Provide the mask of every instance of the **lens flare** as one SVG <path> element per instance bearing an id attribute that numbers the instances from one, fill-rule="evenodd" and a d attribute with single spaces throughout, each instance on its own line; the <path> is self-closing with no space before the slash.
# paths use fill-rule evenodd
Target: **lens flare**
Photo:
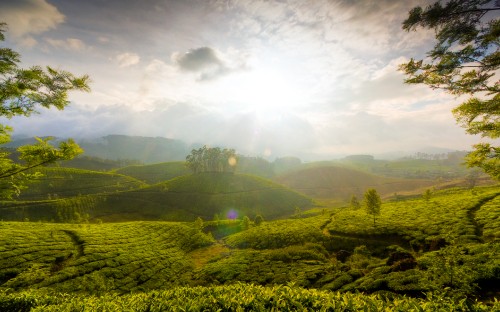
<path id="1" fill-rule="evenodd" d="M 237 159 L 235 157 L 231 156 L 228 160 L 228 164 L 232 167 L 236 166 L 237 162 Z"/>
<path id="2" fill-rule="evenodd" d="M 238 215 L 238 214 L 234 209 L 233 211 L 232 209 L 228 211 L 227 215 L 227 219 L 232 220 L 233 220 L 237 219 Z"/>

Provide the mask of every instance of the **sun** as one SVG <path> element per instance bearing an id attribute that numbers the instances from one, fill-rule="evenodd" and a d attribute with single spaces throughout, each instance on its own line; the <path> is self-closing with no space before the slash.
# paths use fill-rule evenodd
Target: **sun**
<path id="1" fill-rule="evenodd" d="M 300 98 L 298 95 L 299 90 L 291 81 L 284 72 L 272 69 L 253 69 L 239 74 L 232 77 L 228 77 L 224 84 L 224 96 L 233 102 L 242 104 L 248 108 L 260 112 L 275 112 L 287 109 L 299 102 Z"/>

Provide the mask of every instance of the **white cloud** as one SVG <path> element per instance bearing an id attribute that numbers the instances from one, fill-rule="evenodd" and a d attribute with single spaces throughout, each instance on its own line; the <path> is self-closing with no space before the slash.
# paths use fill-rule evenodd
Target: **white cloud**
<path id="1" fill-rule="evenodd" d="M 140 57 L 138 54 L 134 53 L 126 52 L 127 53 L 123 53 L 116 56 L 116 59 L 119 65 L 119 67 L 128 67 L 139 63 L 140 59 Z"/>
<path id="2" fill-rule="evenodd" d="M 79 39 L 73 38 L 68 38 L 64 40 L 58 39 L 49 38 L 45 38 L 45 41 L 51 46 L 58 49 L 64 49 L 70 51 L 83 51 L 87 49 L 87 47 L 83 41 Z"/>
<path id="3" fill-rule="evenodd" d="M 35 44 L 35 39 L 30 35 L 39 34 L 56 28 L 57 26 L 65 21 L 65 16 L 53 5 L 44 0 L 4 0 L 0 2 L 0 20 L 7 23 L 9 32 L 15 39 L 26 45 L 31 46 Z"/>

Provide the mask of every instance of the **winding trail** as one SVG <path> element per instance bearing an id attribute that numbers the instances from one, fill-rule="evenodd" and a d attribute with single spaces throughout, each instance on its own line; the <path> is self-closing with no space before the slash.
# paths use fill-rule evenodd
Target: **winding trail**
<path id="1" fill-rule="evenodd" d="M 77 252 L 76 259 L 85 255 L 85 252 L 84 247 L 85 241 L 82 240 L 75 231 L 67 230 L 60 230 L 63 232 L 68 235 L 71 239 L 77 251 Z"/>
<path id="2" fill-rule="evenodd" d="M 484 242 L 483 237 L 483 225 L 479 224 L 476 219 L 476 213 L 482 206 L 496 198 L 498 196 L 500 196 L 500 193 L 498 193 L 493 195 L 483 198 L 475 205 L 467 211 L 467 217 L 469 221 L 474 227 L 474 234 L 476 235 L 480 242 Z"/>

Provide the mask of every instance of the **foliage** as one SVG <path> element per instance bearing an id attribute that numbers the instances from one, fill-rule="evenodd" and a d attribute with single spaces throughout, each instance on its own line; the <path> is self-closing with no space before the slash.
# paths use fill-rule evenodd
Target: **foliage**
<path id="1" fill-rule="evenodd" d="M 102 293 L 109 291 L 122 292 L 157 289 L 187 283 L 186 273 L 193 268 L 188 253 L 193 250 L 211 244 L 213 239 L 186 224 L 159 222 L 152 223 L 136 222 L 137 223 L 72 225 L 68 224 L 19 223 L 1 223 L 0 228 L 0 289 L 43 289 L 61 292 Z"/>
<path id="2" fill-rule="evenodd" d="M 55 211 L 62 204 L 70 204 L 70 201 L 60 202 L 63 197 L 78 197 L 79 194 L 93 196 L 94 205 L 92 210 L 84 212 L 90 214 L 91 219 L 96 218 L 108 221 L 152 220 L 194 221 L 197 216 L 209 221 L 216 213 L 223 217 L 232 209 L 241 216 L 246 215 L 252 218 L 259 214 L 268 219 L 275 218 L 292 214 L 295 206 L 307 208 L 312 206 L 312 201 L 306 197 L 271 181 L 253 176 L 236 174 L 203 173 L 179 177 L 166 182 L 151 186 L 147 186 L 137 180 L 116 174 L 64 169 L 47 168 L 48 180 L 43 180 L 23 199 L 37 199 L 32 201 L 8 201 L 0 202 L 0 219 L 9 220 L 21 220 L 26 217 L 32 220 L 56 220 Z M 51 195 L 50 201 L 47 195 L 42 202 L 41 196 L 44 191 Z M 57 176 L 65 177 L 59 180 Z M 57 198 L 53 194 L 59 194 Z"/>
<path id="3" fill-rule="evenodd" d="M 468 189 L 451 189 L 434 192 L 431 200 L 427 202 L 422 198 L 417 198 L 394 202 L 384 202 L 381 208 L 380 215 L 377 220 L 377 227 L 370 226 L 365 213 L 348 209 L 343 209 L 336 212 L 331 222 L 327 224 L 326 228 L 331 234 L 365 239 L 370 238 L 372 242 L 380 240 L 387 242 L 392 241 L 397 244 L 410 243 L 415 250 L 428 250 L 433 242 L 441 238 L 468 240 L 476 241 L 483 238 L 477 236 L 477 226 L 482 226 L 492 240 L 498 233 L 494 226 L 498 216 L 498 199 L 500 192 L 497 185 L 489 187 L 477 187 L 473 193 Z M 474 214 L 478 217 L 476 221 Z"/>
<path id="4" fill-rule="evenodd" d="M 83 195 L 108 193 L 140 188 L 147 185 L 131 177 L 119 174 L 78 169 L 59 167 L 43 167 L 35 169 L 43 175 L 34 180 L 30 187 L 19 196 L 19 200 L 32 200 L 53 199 L 73 197 Z"/>
<path id="5" fill-rule="evenodd" d="M 254 220 L 254 224 L 257 226 L 260 226 L 264 221 L 263 217 L 260 214 L 256 216 Z"/>
<path id="6" fill-rule="evenodd" d="M 37 106 L 48 108 L 54 107 L 61 110 L 65 108 L 69 103 L 67 96 L 68 91 L 75 90 L 89 91 L 88 82 L 88 76 L 75 77 L 73 74 L 48 67 L 44 70 L 39 66 L 34 66 L 28 69 L 19 69 L 20 55 L 11 49 L 2 47 L 0 51 L 0 116 L 10 118 L 17 116 L 29 116 L 37 111 Z M 18 151 L 24 163 L 16 163 L 9 158 L 9 152 L 0 152 L 0 197 L 9 198 L 18 194 L 34 175 L 23 173 L 30 169 L 58 161 L 71 159 L 82 152 L 81 148 L 72 140 L 60 142 L 58 148 L 53 147 L 50 143 L 51 138 L 42 139 L 38 138 L 35 145 L 19 147 Z M 12 129 L 8 126 L 0 124 L 0 144 L 9 143 Z M 4 35 L 6 24 L 0 22 L 0 41 L 4 41 Z"/>
<path id="7" fill-rule="evenodd" d="M 480 302 L 456 301 L 439 295 L 431 294 L 424 298 L 410 298 L 402 296 L 395 296 L 389 300 L 384 295 L 366 295 L 359 293 L 344 293 L 305 289 L 292 284 L 267 287 L 242 283 L 237 283 L 232 285 L 205 287 L 177 287 L 167 290 L 128 294 L 123 296 L 108 294 L 101 296 L 51 295 L 31 293 L 9 294 L 0 294 L 0 306 L 5 311 L 64 311 L 148 311 L 152 312 L 163 311 L 365 311 L 369 312 L 382 311 L 475 311 L 479 312 L 496 310 L 500 308 L 497 302 L 492 307 Z"/>
<path id="8" fill-rule="evenodd" d="M 356 210 L 360 208 L 361 208 L 361 204 L 360 203 L 355 195 L 352 195 L 350 202 L 350 206 L 351 208 Z"/>
<path id="9" fill-rule="evenodd" d="M 347 167 L 342 167 L 337 164 L 324 165 L 322 162 L 308 164 L 309 166 L 303 165 L 302 169 L 287 173 L 273 179 L 286 186 L 311 197 L 322 199 L 329 198 L 338 199 L 348 203 L 353 194 L 358 198 L 362 198 L 363 194 L 363 190 L 370 188 L 376 188 L 380 194 L 392 194 L 395 192 L 408 191 L 423 187 L 429 187 L 435 184 L 435 180 L 428 180 L 406 179 L 390 177 L 386 177 L 362 171 L 357 168 Z M 378 165 L 374 168 L 386 168 L 386 165 Z M 393 163 L 386 163 L 388 167 Z M 365 170 L 372 170 L 372 166 Z M 428 168 L 428 166 L 420 166 L 424 168 Z"/>
<path id="10" fill-rule="evenodd" d="M 190 154 L 186 158 L 186 164 L 188 168 L 192 170 L 195 174 L 202 172 L 234 172 L 237 161 L 237 158 L 234 149 L 225 149 L 221 150 L 219 147 L 211 148 L 205 145 L 201 148 L 197 149 L 193 149 Z"/>
<path id="11" fill-rule="evenodd" d="M 500 85 L 495 79 L 495 75 L 500 66 L 500 19 L 493 17 L 487 13 L 500 10 L 499 1 L 487 0 L 449 0 L 444 4 L 439 1 L 425 8 L 415 7 L 409 13 L 408 17 L 403 23 L 403 29 L 408 31 L 415 30 L 419 27 L 434 29 L 436 34 L 437 43 L 432 50 L 428 52 L 429 63 L 419 60 L 412 59 L 407 63 L 403 64 L 399 67 L 409 78 L 404 81 L 410 83 L 423 83 L 434 89 L 443 89 L 454 96 L 467 95 L 473 96 L 452 110 L 456 118 L 469 134 L 480 134 L 484 137 L 495 139 L 500 137 Z M 494 146 L 489 143 L 481 143 L 474 146 L 476 150 L 468 156 L 468 165 L 480 167 L 495 179 L 500 179 L 500 147 Z"/>
<path id="12" fill-rule="evenodd" d="M 122 168 L 116 170 L 115 172 L 121 174 L 133 177 L 139 180 L 143 181 L 147 183 L 152 184 L 163 182 L 177 177 L 189 174 L 191 172 L 186 167 L 184 162 L 166 162 L 162 163 L 147 165 L 135 165 Z"/>
<path id="13" fill-rule="evenodd" d="M 225 239 L 226 244 L 232 247 L 241 248 L 266 249 L 281 248 L 292 245 L 300 244 L 304 244 L 308 242 L 321 242 L 325 239 L 321 227 L 328 219 L 328 216 L 319 216 L 315 217 L 295 219 L 278 220 L 274 222 L 266 222 L 257 227 L 253 227 L 247 230 L 230 236 Z"/>
<path id="14" fill-rule="evenodd" d="M 382 203 L 380 197 L 375 189 L 368 189 L 365 193 L 364 197 L 365 203 L 366 212 L 369 214 L 373 216 L 374 225 L 375 227 L 376 223 L 375 219 L 377 215 L 380 215 L 380 208 Z"/>

